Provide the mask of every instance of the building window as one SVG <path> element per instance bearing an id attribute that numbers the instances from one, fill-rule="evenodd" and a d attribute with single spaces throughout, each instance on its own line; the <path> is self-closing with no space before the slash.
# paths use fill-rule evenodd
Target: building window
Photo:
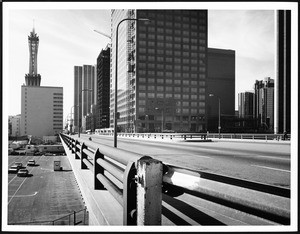
<path id="1" fill-rule="evenodd" d="M 148 86 L 148 90 L 150 91 L 151 89 L 151 91 L 155 90 L 155 86 L 151 85 L 152 86 Z"/>
<path id="2" fill-rule="evenodd" d="M 157 98 L 164 98 L 164 94 L 162 93 L 157 93 Z"/>
<path id="3" fill-rule="evenodd" d="M 153 93 L 148 93 L 147 96 L 149 98 L 154 98 L 155 96 L 155 94 Z"/>
<path id="4" fill-rule="evenodd" d="M 158 85 L 159 84 L 163 84 L 164 83 L 164 79 L 160 79 L 162 78 L 158 79 L 157 80 Z"/>
<path id="5" fill-rule="evenodd" d="M 173 87 L 167 86 L 166 87 L 166 91 L 169 92 L 173 92 Z"/>
<path id="6" fill-rule="evenodd" d="M 157 91 L 164 91 L 164 86 L 157 86 Z"/>
<path id="7" fill-rule="evenodd" d="M 166 79 L 166 84 L 172 84 L 172 81 L 174 80 L 170 79 Z"/>

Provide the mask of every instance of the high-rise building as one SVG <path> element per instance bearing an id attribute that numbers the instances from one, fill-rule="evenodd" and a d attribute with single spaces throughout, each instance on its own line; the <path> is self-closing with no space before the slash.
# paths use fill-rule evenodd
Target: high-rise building
<path id="1" fill-rule="evenodd" d="M 21 136 L 21 130 L 20 132 L 21 122 L 21 115 L 18 115 L 14 116 L 9 116 L 9 136 Z"/>
<path id="2" fill-rule="evenodd" d="M 21 86 L 21 135 L 31 135 L 35 137 L 52 136 L 62 131 L 63 127 L 63 87 L 52 87 L 40 86 L 41 80 L 41 76 L 37 72 L 37 57 L 39 41 L 39 38 L 35 32 L 34 27 L 28 38 L 30 55 L 29 60 L 29 74 L 26 74 L 25 79 L 26 84 Z"/>
<path id="3" fill-rule="evenodd" d="M 241 118 L 253 118 L 254 116 L 253 114 L 254 94 L 253 92 L 244 92 L 238 94 L 238 117 Z"/>
<path id="4" fill-rule="evenodd" d="M 75 119 L 74 123 L 76 131 L 78 131 L 78 125 L 84 132 L 86 129 L 86 121 L 83 122 L 83 119 L 89 112 L 90 114 L 92 106 L 95 102 L 95 90 L 96 92 L 95 85 L 95 65 L 84 65 L 82 66 L 74 66 L 74 119 Z"/>
<path id="5" fill-rule="evenodd" d="M 82 67 L 80 66 L 74 66 L 74 108 L 74 130 L 78 132 L 79 130 L 79 125 L 81 125 L 82 119 L 81 120 L 82 112 L 82 108 L 81 110 L 82 102 L 82 97 L 80 94 L 81 91 L 79 90 L 82 90 Z"/>
<path id="6" fill-rule="evenodd" d="M 118 53 L 117 68 L 118 66 L 117 94 L 118 124 L 119 131 L 126 132 L 150 132 L 166 130 L 181 132 L 191 132 L 202 131 L 206 130 L 205 93 L 207 74 L 207 10 L 112 10 L 111 15 L 112 41 L 110 117 L 110 126 L 114 127 L 115 93 L 115 84 L 116 52 Z M 139 19 L 144 18 L 151 19 L 150 23 L 144 21 L 126 20 L 118 26 L 118 51 L 116 51 L 116 35 L 117 25 L 125 18 Z"/>
<path id="7" fill-rule="evenodd" d="M 274 133 L 282 133 L 286 132 L 290 133 L 291 129 L 291 10 L 278 10 L 276 13 L 277 32 L 276 36 L 277 40 L 277 59 L 275 81 L 275 120 Z"/>
<path id="8" fill-rule="evenodd" d="M 95 111 L 96 128 L 98 129 L 103 128 L 109 128 L 109 119 L 110 115 L 109 115 L 110 93 L 110 47 L 105 48 L 107 49 L 101 51 L 97 59 L 97 93 L 97 103 Z"/>
<path id="9" fill-rule="evenodd" d="M 254 94 L 255 92 L 254 101 L 254 116 L 258 119 L 258 123 L 260 127 L 265 129 L 269 131 L 273 131 L 274 129 L 274 80 L 267 76 L 264 80 L 256 81 L 254 85 Z"/>
<path id="10" fill-rule="evenodd" d="M 208 73 L 206 81 L 206 92 L 207 130 L 215 132 L 218 130 L 219 106 L 219 98 L 220 100 L 220 113 L 221 131 L 226 131 L 224 124 L 225 119 L 232 118 L 235 116 L 235 50 L 228 50 L 212 48 L 208 48 L 208 55 L 207 53 L 208 61 Z"/>

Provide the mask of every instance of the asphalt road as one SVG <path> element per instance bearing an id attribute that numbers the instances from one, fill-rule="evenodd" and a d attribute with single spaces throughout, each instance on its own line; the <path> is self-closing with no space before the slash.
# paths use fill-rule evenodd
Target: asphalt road
<path id="1" fill-rule="evenodd" d="M 76 211 L 84 209 L 84 204 L 70 164 L 66 156 L 8 156 L 8 166 L 13 165 L 16 161 L 21 162 L 29 171 L 29 177 L 19 177 L 15 174 L 8 174 L 8 224 L 15 224 L 29 222 L 52 221 Z M 59 160 L 63 169 L 62 171 L 54 171 L 54 160 Z M 30 167 L 25 165 L 30 159 L 34 159 L 36 162 L 36 166 Z M 64 220 L 68 223 L 69 219 Z M 55 223 L 59 224 L 60 220 Z M 70 220 L 74 220 L 72 216 Z M 36 223 L 31 224 L 36 226 Z"/>
<path id="2" fill-rule="evenodd" d="M 182 167 L 230 176 L 263 183 L 290 188 L 291 160 L 291 149 L 290 144 L 283 143 L 253 142 L 220 141 L 206 142 L 173 142 L 161 140 L 162 141 L 151 141 L 129 138 L 118 137 L 118 148 L 150 156 L 163 162 Z M 82 134 L 80 138 L 85 139 L 92 136 L 92 141 L 111 146 L 113 146 L 113 136 L 86 135 Z"/>

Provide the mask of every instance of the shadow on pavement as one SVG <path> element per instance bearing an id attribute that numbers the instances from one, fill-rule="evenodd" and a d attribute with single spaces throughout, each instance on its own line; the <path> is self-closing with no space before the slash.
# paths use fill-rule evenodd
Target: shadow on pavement
<path id="1" fill-rule="evenodd" d="M 178 214 L 175 213 L 163 206 L 162 209 L 162 214 L 170 220 L 176 225 L 192 225 L 178 215 L 180 213 L 188 217 L 196 222 L 200 225 L 225 225 L 225 224 L 218 220 L 202 212 L 188 204 L 182 201 L 172 197 L 163 194 L 163 201 L 171 206 L 177 210 L 178 210 Z"/>

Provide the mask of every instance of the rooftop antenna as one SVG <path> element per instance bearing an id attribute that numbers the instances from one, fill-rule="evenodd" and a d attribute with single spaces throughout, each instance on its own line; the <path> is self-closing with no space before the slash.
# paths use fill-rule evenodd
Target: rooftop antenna
<path id="1" fill-rule="evenodd" d="M 35 23 L 33 18 L 33 33 L 35 33 L 35 27 L 34 23 Z"/>

